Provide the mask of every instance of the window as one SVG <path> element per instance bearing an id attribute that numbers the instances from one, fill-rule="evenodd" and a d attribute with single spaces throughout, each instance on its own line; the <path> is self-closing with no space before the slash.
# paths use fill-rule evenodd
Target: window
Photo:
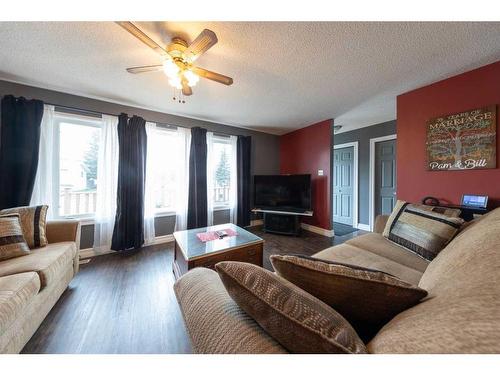
<path id="1" fill-rule="evenodd" d="M 152 199 L 156 214 L 163 213 L 170 213 L 175 212 L 186 187 L 184 183 L 186 168 L 186 142 L 184 129 L 174 129 L 155 124 L 147 125 L 148 138 L 146 183 L 146 193 L 145 200 Z"/>
<path id="2" fill-rule="evenodd" d="M 92 217 L 96 210 L 97 187 L 98 183 L 97 176 L 98 157 L 102 123 L 100 119 L 90 117 L 66 115 L 61 114 L 55 116 L 54 138 L 55 164 L 53 201 L 58 203 L 58 208 L 55 214 L 60 217 L 72 216 L 81 217 Z"/>
<path id="3" fill-rule="evenodd" d="M 235 159 L 236 147 L 232 137 L 226 137 L 215 135 L 207 138 L 209 143 L 208 148 L 209 153 L 207 166 L 209 197 L 212 196 L 213 208 L 222 208 L 229 207 L 232 203 L 235 192 L 236 180 Z"/>

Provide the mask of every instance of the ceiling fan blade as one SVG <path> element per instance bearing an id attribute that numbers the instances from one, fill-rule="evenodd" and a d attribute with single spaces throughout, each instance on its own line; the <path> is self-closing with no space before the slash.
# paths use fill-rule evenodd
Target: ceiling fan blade
<path id="1" fill-rule="evenodd" d="M 149 72 L 163 71 L 163 65 L 151 65 L 149 66 L 143 66 L 127 68 L 127 72 L 134 74 Z"/>
<path id="2" fill-rule="evenodd" d="M 192 95 L 192 90 L 190 86 L 188 85 L 187 81 L 183 80 L 182 83 L 182 91 L 183 95 L 188 96 Z"/>
<path id="3" fill-rule="evenodd" d="M 204 29 L 188 47 L 184 53 L 188 59 L 192 62 L 196 60 L 200 56 L 218 42 L 216 34 L 212 31 L 208 29 Z"/>
<path id="4" fill-rule="evenodd" d="M 234 80 L 230 77 L 201 68 L 197 67 L 192 67 L 192 71 L 201 77 L 220 83 L 227 85 L 232 85 L 233 81 Z"/>
<path id="5" fill-rule="evenodd" d="M 157 43 L 141 30 L 131 22 L 127 21 L 119 21 L 115 22 L 138 39 L 161 55 L 164 56 L 169 57 L 167 51 Z"/>

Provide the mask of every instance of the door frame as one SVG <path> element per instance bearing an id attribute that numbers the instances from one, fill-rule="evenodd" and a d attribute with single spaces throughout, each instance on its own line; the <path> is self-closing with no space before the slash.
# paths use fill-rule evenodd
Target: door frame
<path id="1" fill-rule="evenodd" d="M 370 231 L 373 231 L 374 221 L 374 209 L 375 177 L 375 145 L 380 142 L 397 139 L 397 134 L 393 134 L 385 136 L 373 138 L 370 139 L 370 154 L 369 158 L 370 162 L 369 171 L 369 223 Z"/>
<path id="2" fill-rule="evenodd" d="M 359 146 L 359 141 L 349 142 L 341 144 L 334 145 L 333 149 L 335 150 L 349 147 L 353 147 L 353 197 L 352 201 L 353 227 L 357 229 L 359 224 L 358 219 L 358 202 L 359 168 L 358 162 L 359 156 L 358 152 Z M 333 205 L 336 203 L 333 199 L 333 193 L 332 196 Z M 333 222 L 333 210 L 332 212 L 332 224 Z M 335 163 L 334 157 L 332 162 Z M 333 185 L 333 178 L 332 180 L 332 187 Z"/>

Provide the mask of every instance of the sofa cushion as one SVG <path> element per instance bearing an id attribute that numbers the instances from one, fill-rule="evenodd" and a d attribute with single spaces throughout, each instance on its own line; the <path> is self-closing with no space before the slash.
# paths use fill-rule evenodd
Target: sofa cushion
<path id="1" fill-rule="evenodd" d="M 29 254 L 29 248 L 23 236 L 22 228 L 21 227 L 18 214 L 7 214 L 3 215 L 0 215 L 0 261 L 22 256 Z"/>
<path id="2" fill-rule="evenodd" d="M 66 270 L 69 262 L 73 266 L 73 259 L 76 254 L 76 247 L 74 242 L 62 242 L 58 243 L 50 244 L 43 248 L 31 250 L 30 254 L 25 256 L 6 260 L 0 263 L 0 276 L 4 276 L 26 272 L 37 272 L 40 278 L 41 286 L 42 289 L 48 285 L 53 281 L 57 281 Z"/>
<path id="3" fill-rule="evenodd" d="M 500 209 L 497 209 L 471 227 L 464 233 L 456 238 L 430 263 L 418 286 L 429 291 L 429 298 L 418 305 L 409 309 L 395 317 L 373 339 L 369 345 L 369 351 L 377 353 L 500 353 L 500 235 Z"/>
<path id="4" fill-rule="evenodd" d="M 38 293 L 40 289 L 40 280 L 38 276 L 35 272 L 27 272 L 13 275 L 0 277 L 0 333 L 5 332 L 11 323 L 21 314 L 23 310 Z"/>
<path id="5" fill-rule="evenodd" d="M 46 205 L 40 205 L 38 206 L 20 207 L 5 209 L 0 211 L 0 215 L 4 214 L 17 213 L 19 214 L 21 226 L 23 231 L 24 237 L 30 249 L 46 246 L 47 242 L 46 233 L 46 218 L 48 206 Z"/>
<path id="6" fill-rule="evenodd" d="M 447 245 L 460 229 L 464 221 L 460 218 L 447 216 L 446 214 L 434 212 L 426 208 L 426 206 L 411 204 L 407 202 L 398 200 L 387 222 L 383 235 L 391 241 L 412 251 L 424 258 L 430 260 L 434 259 L 439 252 Z"/>
<path id="7" fill-rule="evenodd" d="M 500 309 L 500 302 L 498 294 L 491 292 L 487 294 L 467 293 L 458 298 L 430 298 L 411 308 L 399 314 L 382 328 L 368 344 L 369 353 L 382 354 L 415 354 L 448 354 L 491 353 L 498 354 L 500 350 L 500 335 L 498 317 Z"/>
<path id="8" fill-rule="evenodd" d="M 325 249 L 313 255 L 314 258 L 360 266 L 385 272 L 413 285 L 417 285 L 422 276 L 423 272 L 396 262 L 372 252 L 346 243 L 345 243 Z"/>
<path id="9" fill-rule="evenodd" d="M 500 281 L 500 208 L 497 208 L 486 217 L 480 220 L 450 243 L 429 266 L 419 284 L 430 291 L 435 295 L 447 294 L 471 288 L 480 292 L 478 286 L 484 286 L 484 279 L 492 283 Z M 495 289 L 500 295 L 500 288 L 498 283 Z"/>
<path id="10" fill-rule="evenodd" d="M 399 313 L 415 305 L 427 295 L 426 291 L 380 271 L 373 270 L 362 267 L 340 264 L 304 256 L 272 255 L 271 262 L 277 274 L 329 305 L 346 318 L 364 340 L 371 338 L 382 326 Z"/>
<path id="11" fill-rule="evenodd" d="M 207 268 L 199 267 L 193 269 L 178 279 L 174 285 L 174 289 L 191 341 L 194 354 L 282 354 L 288 352 L 284 348 L 264 331 L 253 318 L 243 311 L 229 295 L 216 272 Z"/>
<path id="12" fill-rule="evenodd" d="M 218 273 L 229 294 L 241 308 L 257 321 L 260 326 L 277 341 L 292 353 L 365 353 L 365 346 L 349 323 L 338 313 L 326 304 L 289 282 L 271 272 L 253 264 L 240 262 L 220 262 L 215 266 Z"/>
<path id="13" fill-rule="evenodd" d="M 345 242 L 348 244 L 366 250 L 398 263 L 402 265 L 416 270 L 423 273 L 429 264 L 430 261 L 423 258 L 413 252 L 390 241 L 379 233 L 368 233 L 363 235 L 355 237 L 352 239 Z"/>

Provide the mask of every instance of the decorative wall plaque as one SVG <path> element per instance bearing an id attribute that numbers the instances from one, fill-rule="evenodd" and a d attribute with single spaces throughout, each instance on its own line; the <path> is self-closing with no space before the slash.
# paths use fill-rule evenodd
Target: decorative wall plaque
<path id="1" fill-rule="evenodd" d="M 496 168 L 496 105 L 432 119 L 427 122 L 427 169 L 431 171 L 485 169 Z"/>

